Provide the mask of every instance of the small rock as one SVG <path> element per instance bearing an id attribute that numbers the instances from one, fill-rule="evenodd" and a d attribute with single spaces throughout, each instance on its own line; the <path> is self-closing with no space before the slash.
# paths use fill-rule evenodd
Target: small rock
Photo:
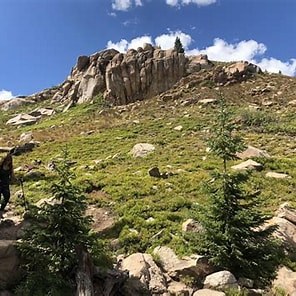
<path id="1" fill-rule="evenodd" d="M 236 171 L 243 170 L 261 170 L 263 167 L 263 165 L 250 159 L 248 159 L 248 160 L 241 163 L 237 165 L 235 165 L 231 167 L 233 170 L 238 170 Z"/>
<path id="2" fill-rule="evenodd" d="M 149 170 L 148 172 L 151 177 L 160 178 L 161 178 L 161 174 L 158 167 L 154 167 L 150 169 Z"/>
<path id="3" fill-rule="evenodd" d="M 174 127 L 174 130 L 179 131 L 181 131 L 183 128 L 183 126 L 181 125 Z"/>
<path id="4" fill-rule="evenodd" d="M 222 289 L 229 288 L 239 288 L 239 286 L 236 279 L 232 273 L 228 271 L 221 271 L 208 275 L 205 279 L 204 284 L 204 288 Z"/>
<path id="5" fill-rule="evenodd" d="M 271 172 L 267 172 L 265 176 L 270 178 L 283 179 L 291 178 L 292 177 L 287 174 L 281 173 Z"/>
<path id="6" fill-rule="evenodd" d="M 196 221 L 193 219 L 189 219 L 185 221 L 182 225 L 182 231 L 185 232 L 200 232 L 202 230 L 202 226 Z"/>
<path id="7" fill-rule="evenodd" d="M 144 157 L 151 153 L 155 150 L 155 146 L 151 144 L 147 143 L 137 143 L 130 152 L 130 155 L 131 153 L 133 157 Z"/>
<path id="8" fill-rule="evenodd" d="M 215 99 L 202 99 L 198 101 L 198 104 L 205 105 L 203 106 L 211 104 L 214 104 L 218 101 Z"/>
<path id="9" fill-rule="evenodd" d="M 241 278 L 238 279 L 238 284 L 243 287 L 248 288 L 253 288 L 254 284 L 254 281 L 252 279 L 246 278 L 241 277 Z"/>
<path id="10" fill-rule="evenodd" d="M 227 295 L 223 292 L 215 291 L 216 290 L 204 289 L 200 289 L 202 290 L 198 290 L 192 295 L 195 296 L 225 296 Z"/>
<path id="11" fill-rule="evenodd" d="M 19 142 L 23 143 L 27 143 L 33 140 L 33 135 L 32 131 L 28 131 L 30 132 L 25 132 L 20 135 L 20 137 Z"/>
<path id="12" fill-rule="evenodd" d="M 187 296 L 191 295 L 190 290 L 184 283 L 180 282 L 173 281 L 171 282 L 170 282 L 167 289 L 169 293 L 169 295 L 178 296 Z"/>
<path id="13" fill-rule="evenodd" d="M 266 151 L 256 148 L 252 146 L 248 145 L 248 146 L 244 151 L 237 153 L 236 154 L 237 157 L 243 160 L 248 159 L 255 157 L 261 157 L 270 158 L 270 156 Z"/>

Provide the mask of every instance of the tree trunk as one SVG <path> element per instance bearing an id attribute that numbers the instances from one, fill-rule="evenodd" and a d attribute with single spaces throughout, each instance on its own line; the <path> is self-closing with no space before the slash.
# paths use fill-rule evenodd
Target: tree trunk
<path id="1" fill-rule="evenodd" d="M 92 279 L 93 281 L 93 264 L 89 253 L 81 246 L 77 246 L 76 248 L 76 252 L 79 261 L 78 270 L 76 274 L 76 282 L 77 286 L 76 291 L 76 296 L 94 296 L 94 289 Z"/>

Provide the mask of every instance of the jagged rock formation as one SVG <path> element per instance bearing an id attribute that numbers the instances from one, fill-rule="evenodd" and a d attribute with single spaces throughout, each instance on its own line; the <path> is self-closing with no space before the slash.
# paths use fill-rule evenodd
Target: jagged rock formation
<path id="1" fill-rule="evenodd" d="M 194 57 L 188 57 L 173 50 L 163 50 L 156 48 L 149 44 L 146 44 L 137 50 L 131 49 L 124 54 L 112 49 L 102 51 L 88 57 L 84 56 L 79 57 L 76 66 L 72 69 L 71 74 L 63 84 L 59 90 L 54 96 L 53 100 L 64 101 L 71 101 L 76 103 L 80 103 L 89 101 L 95 96 L 100 93 L 104 93 L 104 98 L 109 104 L 116 105 L 124 105 L 138 100 L 142 100 L 161 93 L 169 89 L 178 81 L 183 77 L 189 74 L 212 66 L 212 62 L 209 62 L 206 55 L 202 55 Z"/>
<path id="2" fill-rule="evenodd" d="M 174 86 L 180 90 L 179 86 L 188 80 L 188 88 L 204 82 L 209 82 L 217 86 L 226 85 L 245 80 L 254 74 L 261 72 L 259 67 L 247 62 L 236 62 L 227 66 L 217 65 L 215 68 L 213 63 L 209 61 L 206 55 L 187 56 L 172 49 L 168 50 L 164 50 L 145 43 L 144 46 L 137 49 L 138 50 L 130 49 L 125 54 L 121 53 L 114 49 L 109 49 L 98 52 L 90 56 L 80 56 L 70 74 L 64 82 L 57 86 L 32 95 L 25 98 L 21 97 L 5 103 L 0 108 L 4 110 L 15 108 L 20 105 L 27 103 L 32 103 L 50 99 L 54 102 L 60 102 L 66 104 L 70 107 L 74 104 L 78 103 L 89 102 L 98 94 L 103 94 L 106 105 L 125 105 L 133 102 L 150 98 L 156 95 L 162 94 L 168 91 L 172 91 Z"/>

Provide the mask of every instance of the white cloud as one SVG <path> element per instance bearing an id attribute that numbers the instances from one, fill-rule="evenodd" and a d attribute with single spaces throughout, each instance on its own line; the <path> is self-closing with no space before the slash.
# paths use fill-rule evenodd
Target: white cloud
<path id="1" fill-rule="evenodd" d="M 142 37 L 138 37 L 134 39 L 132 39 L 128 45 L 128 49 L 133 48 L 133 49 L 137 49 L 138 47 L 142 47 L 144 43 L 148 43 L 152 44 L 152 40 L 151 36 L 140 36 Z"/>
<path id="2" fill-rule="evenodd" d="M 10 99 L 14 97 L 11 91 L 8 91 L 3 89 L 1 90 L 0 91 L 0 101 L 2 100 L 6 100 Z"/>
<path id="3" fill-rule="evenodd" d="M 111 42 L 113 41 L 108 41 L 107 46 L 108 49 L 112 48 L 119 51 L 120 52 L 125 52 L 128 46 L 128 41 L 125 39 L 121 39 L 119 42 L 115 43 Z"/>
<path id="4" fill-rule="evenodd" d="M 199 6 L 205 6 L 210 5 L 216 3 L 216 0 L 166 0 L 166 4 L 167 4 L 171 6 L 178 6 L 182 5 L 195 4 Z"/>
<path id="5" fill-rule="evenodd" d="M 129 49 L 134 48 L 132 49 L 137 49 L 138 47 L 142 47 L 144 43 L 148 43 L 152 44 L 152 38 L 149 36 L 143 36 L 132 39 L 129 43 L 126 39 L 121 39 L 119 42 L 115 43 L 111 42 L 113 41 L 108 41 L 107 46 L 108 49 L 112 48 L 117 50 L 120 52 L 125 52 Z"/>
<path id="6" fill-rule="evenodd" d="M 195 49 L 187 52 L 187 54 L 196 54 L 200 53 L 207 54 L 210 60 L 223 61 L 251 60 L 256 56 L 264 54 L 267 49 L 263 43 L 259 43 L 253 40 L 247 40 L 249 41 L 244 40 L 238 43 L 229 44 L 221 38 L 216 38 L 212 45 L 202 50 Z"/>
<path id="7" fill-rule="evenodd" d="M 182 32 L 183 31 L 176 31 L 174 32 L 170 32 L 167 34 L 163 34 L 155 38 L 155 44 L 163 49 L 169 49 L 174 47 L 174 42 L 175 44 L 176 37 L 179 37 L 184 49 L 187 49 L 193 40 L 191 36 Z"/>
<path id="8" fill-rule="evenodd" d="M 112 4 L 112 8 L 115 10 L 127 11 L 131 6 L 132 5 L 132 1 L 130 0 L 113 0 Z"/>
<path id="9" fill-rule="evenodd" d="M 283 62 L 277 59 L 273 58 L 263 58 L 261 61 L 257 62 L 257 64 L 262 70 L 266 70 L 270 72 L 277 73 L 280 71 L 284 74 L 287 75 L 292 76 L 296 76 L 296 59 L 289 59 L 291 60 L 287 62 Z"/>
<path id="10" fill-rule="evenodd" d="M 112 9 L 122 11 L 126 11 L 131 8 L 133 4 L 136 6 L 141 6 L 143 5 L 142 0 L 112 0 Z"/>

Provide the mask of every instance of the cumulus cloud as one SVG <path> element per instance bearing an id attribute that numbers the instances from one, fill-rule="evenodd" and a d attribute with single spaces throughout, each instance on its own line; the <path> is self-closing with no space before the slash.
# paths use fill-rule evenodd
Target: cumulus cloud
<path id="1" fill-rule="evenodd" d="M 3 89 L 1 90 L 0 91 L 0 101 L 3 100 L 8 100 L 14 97 L 11 91 L 8 91 Z"/>
<path id="2" fill-rule="evenodd" d="M 133 3 L 136 6 L 142 6 L 142 0 L 112 0 L 112 8 L 115 10 L 123 11 L 127 11 L 129 9 L 133 6 Z"/>
<path id="3" fill-rule="evenodd" d="M 193 39 L 190 35 L 178 30 L 174 32 L 170 31 L 169 33 L 160 35 L 154 39 L 150 36 L 143 36 L 135 38 L 130 41 L 123 39 L 116 43 L 109 41 L 106 48 L 114 48 L 121 52 L 125 52 L 131 48 L 137 49 L 139 47 L 143 46 L 144 43 L 150 43 L 159 46 L 163 49 L 168 49 L 173 48 L 176 37 L 179 37 L 187 55 L 207 54 L 210 60 L 227 62 L 245 60 L 256 64 L 261 67 L 262 70 L 266 70 L 270 72 L 278 73 L 280 70 L 284 75 L 296 76 L 296 58 L 293 58 L 288 61 L 284 61 L 271 57 L 265 57 L 262 55 L 266 55 L 267 49 L 266 45 L 253 40 L 244 40 L 234 43 L 229 43 L 222 39 L 218 38 L 213 40 L 213 44 L 203 49 L 195 48 L 190 50 L 190 46 L 193 42 Z"/>
<path id="4" fill-rule="evenodd" d="M 257 64 L 261 69 L 266 70 L 270 72 L 277 73 L 280 71 L 284 74 L 290 76 L 296 76 L 296 59 L 290 59 L 289 61 L 285 62 L 279 60 L 274 58 L 263 58 L 261 61 L 257 62 Z"/>
<path id="5" fill-rule="evenodd" d="M 132 39 L 129 43 L 126 39 L 122 39 L 118 42 L 114 43 L 112 41 L 108 41 L 107 46 L 108 49 L 112 48 L 117 50 L 120 52 L 125 52 L 129 49 L 134 48 L 132 49 L 137 49 L 138 47 L 142 47 L 144 43 L 148 43 L 153 44 L 151 36 L 142 36 Z"/>
<path id="6" fill-rule="evenodd" d="M 176 37 L 179 37 L 184 49 L 187 49 L 192 42 L 193 40 L 191 36 L 181 31 L 177 31 L 173 32 L 171 31 L 167 34 L 163 34 L 155 38 L 155 44 L 163 49 L 169 49 L 174 47 L 174 42 L 175 44 Z"/>
<path id="7" fill-rule="evenodd" d="M 254 40 L 247 40 L 249 41 L 244 40 L 237 43 L 228 43 L 224 40 L 219 38 L 215 38 L 212 45 L 202 50 L 195 49 L 187 51 L 187 54 L 195 54 L 202 53 L 208 55 L 209 59 L 219 61 L 227 61 L 248 60 L 252 60 L 255 56 L 264 54 L 267 49 L 263 43 L 259 43 Z"/>
<path id="8" fill-rule="evenodd" d="M 147 35 L 135 38 L 130 41 L 125 40 L 127 39 L 122 39 L 118 42 L 113 43 L 110 39 L 107 44 L 107 48 L 113 48 L 121 52 L 126 52 L 129 48 L 137 49 L 138 47 L 142 47 L 144 43 L 148 43 L 153 44 L 157 46 L 159 46 L 163 49 L 169 49 L 174 47 L 174 44 L 176 37 L 179 37 L 183 45 L 184 49 L 187 49 L 192 42 L 193 40 L 191 36 L 182 32 L 182 31 L 171 31 L 167 34 L 163 34 L 159 36 L 157 36 L 153 41 L 152 37 Z"/>
<path id="9" fill-rule="evenodd" d="M 178 6 L 191 4 L 195 4 L 199 6 L 205 6 L 210 5 L 216 3 L 216 0 L 166 0 L 166 4 L 167 4 L 171 6 Z"/>

